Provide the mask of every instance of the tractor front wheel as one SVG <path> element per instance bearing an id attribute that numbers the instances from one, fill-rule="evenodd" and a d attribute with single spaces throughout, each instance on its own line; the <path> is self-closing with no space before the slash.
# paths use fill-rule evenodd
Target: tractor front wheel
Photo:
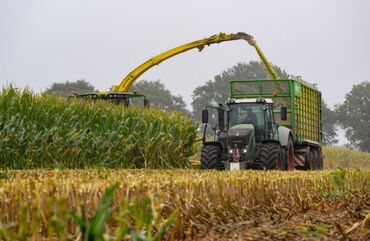
<path id="1" fill-rule="evenodd" d="M 201 154 L 201 159 L 200 157 L 201 165 L 201 169 L 206 170 L 211 169 L 222 170 L 224 169 L 224 165 L 221 161 L 220 157 L 221 153 L 221 149 L 219 146 L 215 145 L 206 145 L 202 147 Z"/>
<path id="2" fill-rule="evenodd" d="M 283 170 L 283 162 L 281 146 L 277 143 L 264 143 L 260 148 L 257 156 L 258 156 L 259 159 L 264 168 L 268 170 Z"/>

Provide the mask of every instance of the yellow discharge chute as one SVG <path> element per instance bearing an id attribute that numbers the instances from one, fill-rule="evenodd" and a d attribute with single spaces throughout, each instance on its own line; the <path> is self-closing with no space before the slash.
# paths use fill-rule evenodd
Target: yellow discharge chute
<path id="1" fill-rule="evenodd" d="M 111 89 L 112 92 L 127 92 L 136 79 L 153 66 L 157 65 L 163 61 L 174 56 L 192 49 L 196 48 L 200 51 L 206 46 L 213 44 L 227 41 L 240 40 L 246 40 L 250 45 L 254 47 L 265 66 L 271 78 L 276 80 L 279 78 L 271 65 L 267 60 L 265 56 L 252 36 L 242 32 L 238 32 L 240 33 L 232 34 L 220 33 L 216 35 L 196 41 L 185 44 L 171 49 L 151 58 L 136 68 L 132 71 L 126 76 L 124 78 L 119 85 L 113 86 Z"/>

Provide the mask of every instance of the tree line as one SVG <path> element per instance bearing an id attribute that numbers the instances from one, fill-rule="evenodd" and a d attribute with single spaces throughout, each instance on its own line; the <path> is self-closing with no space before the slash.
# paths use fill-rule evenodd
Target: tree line
<path id="1" fill-rule="evenodd" d="M 199 120 L 201 111 L 206 105 L 214 105 L 218 103 L 225 103 L 229 95 L 229 81 L 247 79 L 254 80 L 269 78 L 268 73 L 262 63 L 257 61 L 251 61 L 248 63 L 239 63 L 223 71 L 218 75 L 204 84 L 194 89 L 192 96 L 192 111 L 186 110 L 186 104 L 181 95 L 173 95 L 159 80 L 155 81 L 139 80 L 131 88 L 131 90 L 146 95 L 152 106 L 156 106 L 170 111 L 174 110 L 179 111 L 187 115 L 191 115 L 195 120 Z M 338 137 L 337 132 L 339 128 L 345 129 L 345 137 L 349 140 L 349 146 L 364 151 L 370 152 L 370 82 L 364 80 L 362 83 L 354 85 L 350 91 L 346 94 L 344 102 L 335 106 L 334 108 L 329 108 L 323 99 L 322 104 L 323 142 L 327 145 L 334 145 L 338 143 Z M 96 91 L 93 85 L 84 80 L 78 80 L 73 82 L 68 81 L 63 83 L 54 83 L 44 92 L 49 93 L 55 93 L 62 96 L 70 95 L 73 91 L 80 92 L 89 92 Z M 288 74 L 278 66 L 272 65 L 281 79 L 289 78 Z"/>

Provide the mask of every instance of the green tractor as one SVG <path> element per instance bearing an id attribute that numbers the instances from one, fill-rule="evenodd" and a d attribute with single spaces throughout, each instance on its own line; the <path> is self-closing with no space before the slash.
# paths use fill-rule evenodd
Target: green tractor
<path id="1" fill-rule="evenodd" d="M 300 169 L 322 169 L 323 165 L 321 147 L 321 94 L 315 87 L 302 80 L 289 79 L 287 80 L 231 81 L 231 95 L 225 106 L 220 105 L 216 107 L 208 106 L 202 111 L 202 123 L 204 124 L 203 143 L 200 160 L 202 169 L 232 170 L 237 169 L 289 170 Z M 206 141 L 207 126 L 209 122 L 209 109 L 217 109 L 218 123 L 214 128 L 215 132 L 213 141 Z"/>

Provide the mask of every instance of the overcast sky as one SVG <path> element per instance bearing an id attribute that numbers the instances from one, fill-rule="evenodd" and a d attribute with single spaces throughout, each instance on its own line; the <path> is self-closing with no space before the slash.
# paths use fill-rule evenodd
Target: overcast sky
<path id="1" fill-rule="evenodd" d="M 258 1 L 236 0 L 232 1 L 202 0 L 177 1 L 173 0 L 131 0 L 87 0 L 83 1 L 73 0 L 0 0 L 0 86 L 13 82 L 18 87 L 30 86 L 35 91 L 42 91 L 54 82 L 72 81 L 85 78 L 100 90 L 108 90 L 113 84 L 118 84 L 127 73 L 150 57 L 176 46 L 221 32 L 233 33 L 238 32 L 245 32 L 253 35 L 270 61 L 286 70 L 289 74 L 300 75 L 309 82 L 317 83 L 327 103 L 331 106 L 336 103 L 341 103 L 353 84 L 370 79 L 370 0 L 284 0 Z M 246 62 L 259 59 L 254 49 L 242 41 L 234 41 L 208 47 L 201 52 L 194 50 L 172 58 L 149 70 L 140 79 L 155 80 L 159 79 L 175 94 L 182 95 L 189 106 L 193 89 L 211 79 L 225 69 L 239 62 Z"/>

